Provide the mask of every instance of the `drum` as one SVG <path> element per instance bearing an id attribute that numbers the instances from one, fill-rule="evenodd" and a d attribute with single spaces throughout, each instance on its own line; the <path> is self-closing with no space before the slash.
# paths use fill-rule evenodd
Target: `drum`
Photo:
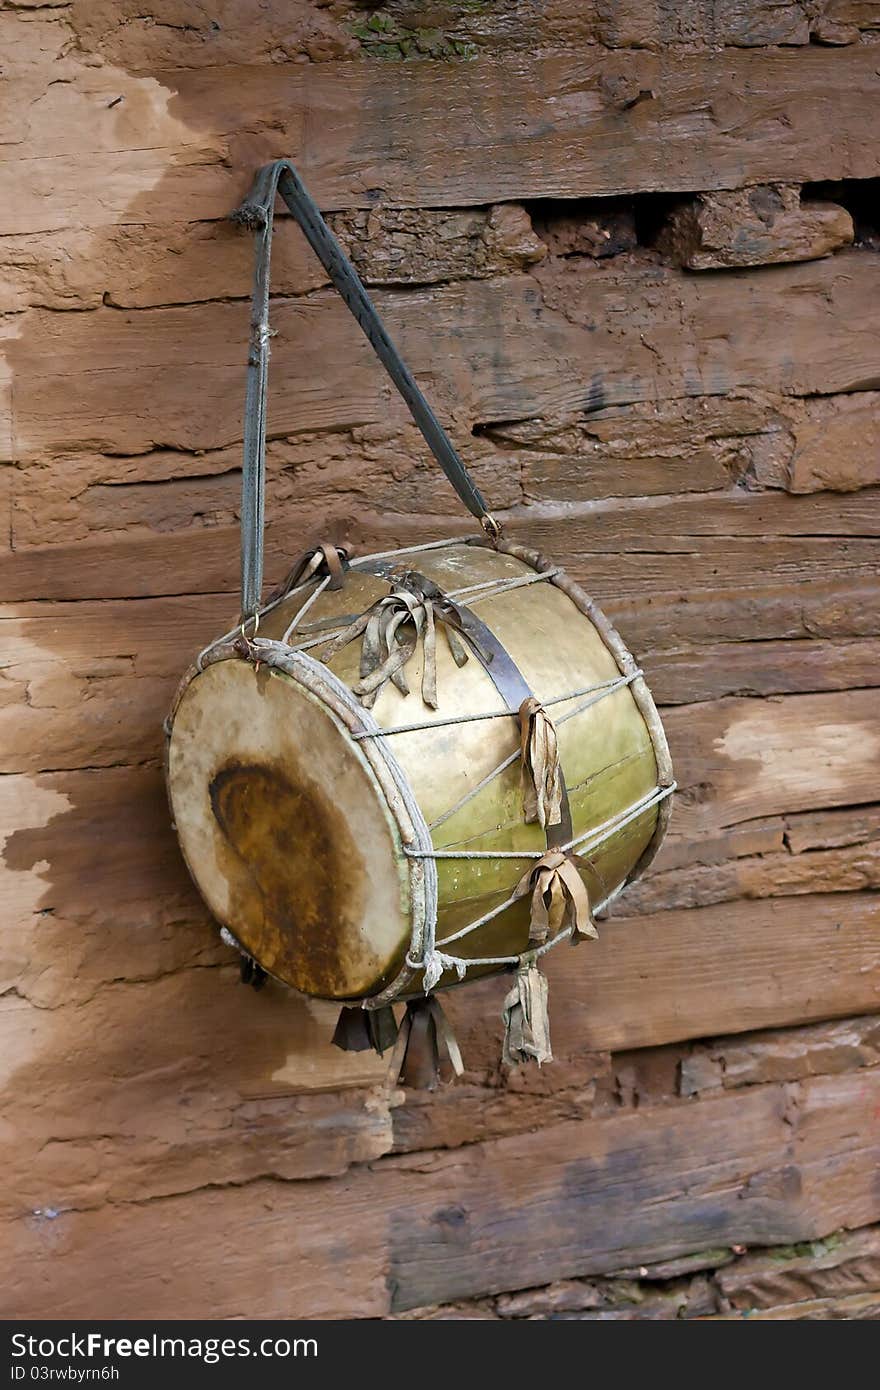
<path id="1" fill-rule="evenodd" d="M 244 429 L 241 521 L 242 591 L 239 623 L 202 652 L 180 688 L 167 728 L 167 777 L 173 815 L 185 860 L 209 908 L 243 956 L 243 976 L 256 984 L 269 973 L 308 995 L 360 1004 L 343 1008 L 334 1041 L 345 1047 L 395 1047 L 391 1070 L 417 1085 L 435 1085 L 441 1041 L 457 1070 L 462 1063 L 433 991 L 475 976 L 515 967 L 517 980 L 505 1003 L 505 1060 L 550 1059 L 545 980 L 537 962 L 557 942 L 596 935 L 593 916 L 648 864 L 662 839 L 674 784 L 662 726 L 641 672 L 602 613 L 554 563 L 502 539 L 501 527 L 397 352 L 354 270 L 288 160 L 265 166 L 235 218 L 256 233 L 257 246 Z M 403 398 L 430 449 L 484 534 L 358 558 L 326 542 L 305 555 L 264 605 L 262 589 L 269 323 L 269 263 L 274 203 L 280 193 Z M 389 1005 L 408 1000 L 400 1023 Z"/>
<path id="2" fill-rule="evenodd" d="M 529 946 L 530 905 L 527 893 L 510 901 L 525 871 L 548 852 L 547 826 L 523 819 L 520 706 L 531 697 L 552 719 L 567 807 L 560 847 L 574 856 L 595 913 L 649 863 L 663 834 L 671 782 L 669 757 L 659 718 L 639 669 L 604 616 L 559 569 L 517 546 L 450 542 L 349 563 L 337 587 L 316 575 L 262 613 L 254 640 L 231 634 L 206 650 L 184 682 L 169 726 L 168 781 L 176 828 L 189 869 L 214 915 L 266 971 L 309 995 L 342 1000 L 423 992 L 426 946 L 445 958 L 439 984 L 507 967 Z M 403 678 L 363 691 L 363 615 L 384 603 L 402 616 L 391 640 L 409 659 L 398 669 Z"/>

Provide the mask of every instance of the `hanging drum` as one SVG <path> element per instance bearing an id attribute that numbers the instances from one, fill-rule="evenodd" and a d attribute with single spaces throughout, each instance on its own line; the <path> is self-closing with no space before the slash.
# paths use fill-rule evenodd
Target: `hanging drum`
<path id="1" fill-rule="evenodd" d="M 168 725 L 167 777 L 175 825 L 190 872 L 225 935 L 242 953 L 245 976 L 259 982 L 266 973 L 308 995 L 343 1003 L 335 1040 L 342 1047 L 394 1047 L 393 1069 L 411 1083 L 433 1084 L 441 1045 L 460 1069 L 457 1048 L 433 992 L 477 976 L 508 970 L 514 975 L 505 1003 L 505 1060 L 550 1058 L 542 955 L 556 944 L 596 936 L 593 917 L 647 866 L 662 841 L 674 786 L 665 735 L 643 675 L 602 612 L 554 563 L 506 540 L 387 335 L 358 277 L 287 160 L 265 168 L 236 218 L 257 231 L 257 264 L 246 410 L 242 519 L 242 610 L 238 624 L 203 651 L 182 682 Z M 270 245 L 274 202 L 279 192 L 389 372 L 456 491 L 481 524 L 481 534 L 360 557 L 328 542 L 303 555 L 265 603 L 261 594 Z M 390 1005 L 408 1004 L 400 1024 Z"/>

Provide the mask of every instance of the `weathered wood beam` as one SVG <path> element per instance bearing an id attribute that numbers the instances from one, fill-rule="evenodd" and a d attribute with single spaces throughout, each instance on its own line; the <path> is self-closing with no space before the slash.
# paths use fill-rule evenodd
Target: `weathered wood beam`
<path id="1" fill-rule="evenodd" d="M 105 1308 L 111 1287 L 116 1316 L 175 1316 L 184 1301 L 189 1316 L 225 1317 L 241 1311 L 242 1292 L 273 1260 L 285 1277 L 262 1282 L 261 1313 L 266 1316 L 371 1316 L 656 1261 L 725 1243 L 771 1244 L 809 1239 L 880 1217 L 876 1178 L 880 1149 L 876 1120 L 865 1122 L 880 1102 L 880 1071 L 785 1086 L 756 1087 L 720 1098 L 596 1120 L 576 1121 L 443 1154 L 382 1160 L 372 1169 L 321 1183 L 260 1182 L 161 1200 L 109 1205 L 95 1211 L 65 1211 L 59 1198 L 50 1218 L 43 1213 L 8 1223 L 7 1246 L 17 1277 L 7 1296 L 8 1316 L 28 1316 L 49 1305 L 59 1317 L 95 1317 Z M 169 1247 L 175 1249 L 175 1279 L 166 1282 Z M 50 1231 L 54 1259 L 45 1259 L 45 1242 Z M 548 1164 L 548 1148 L 563 1160 Z"/>

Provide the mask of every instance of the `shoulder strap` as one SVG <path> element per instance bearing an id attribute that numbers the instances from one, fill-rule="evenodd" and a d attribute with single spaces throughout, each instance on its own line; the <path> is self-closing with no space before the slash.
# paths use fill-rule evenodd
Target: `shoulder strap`
<path id="1" fill-rule="evenodd" d="M 242 617 L 250 616 L 259 607 L 262 585 L 264 521 L 266 416 L 269 349 L 269 306 L 270 260 L 274 205 L 279 193 L 397 388 L 431 450 L 463 503 L 493 540 L 501 531 L 447 434 L 398 353 L 355 270 L 289 161 L 280 160 L 260 168 L 249 196 L 231 217 L 256 233 L 256 256 L 245 407 L 241 523 L 241 555 Z"/>

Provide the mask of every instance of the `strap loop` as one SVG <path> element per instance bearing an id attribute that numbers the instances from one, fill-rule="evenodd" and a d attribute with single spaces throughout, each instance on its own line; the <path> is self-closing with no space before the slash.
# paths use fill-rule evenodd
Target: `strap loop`
<path id="1" fill-rule="evenodd" d="M 426 442 L 463 503 L 479 521 L 491 542 L 500 539 L 501 529 L 451 441 L 400 356 L 356 272 L 289 160 L 280 160 L 260 168 L 249 196 L 232 215 L 232 220 L 256 233 L 256 253 L 245 408 L 241 518 L 241 618 L 251 618 L 260 604 L 263 569 L 267 389 L 271 331 L 269 327 L 270 256 L 275 199 L 280 194 L 330 278 L 396 386 Z"/>
<path id="2" fill-rule="evenodd" d="M 267 600 L 267 606 L 280 602 L 291 590 L 306 580 L 322 573 L 330 578 L 327 588 L 337 590 L 343 587 L 343 576 L 350 557 L 350 550 L 345 547 L 335 547 L 326 542 L 322 542 L 305 552 L 296 559 L 283 580 L 271 593 Z"/>

